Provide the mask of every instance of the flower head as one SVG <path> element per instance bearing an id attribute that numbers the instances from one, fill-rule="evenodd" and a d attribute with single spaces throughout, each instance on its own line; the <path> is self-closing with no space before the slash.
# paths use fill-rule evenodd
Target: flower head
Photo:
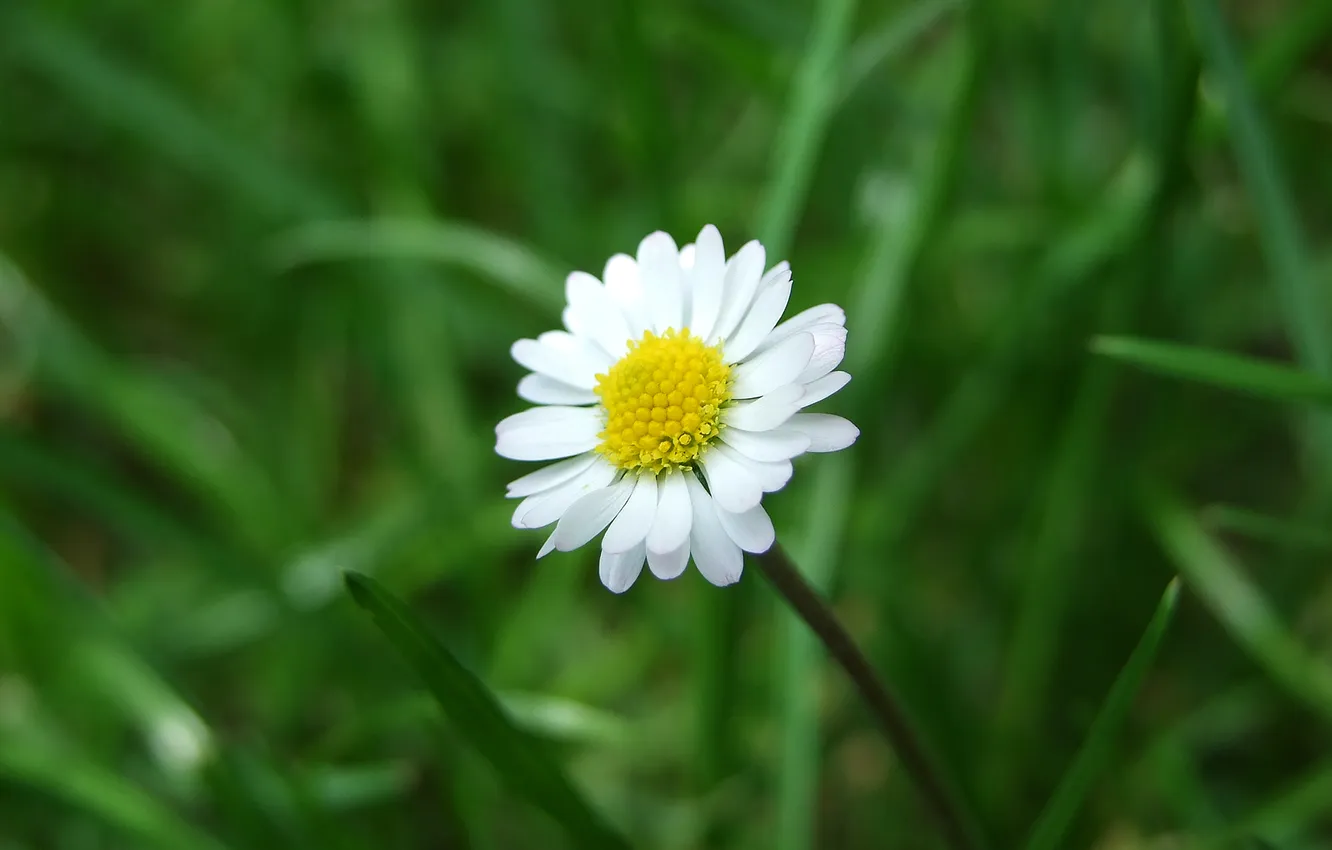
<path id="1" fill-rule="evenodd" d="M 742 574 L 743 552 L 764 553 L 776 535 L 761 502 L 763 494 L 781 489 L 792 475 L 792 459 L 805 452 L 837 451 L 855 442 L 859 429 L 841 417 L 800 411 L 842 389 L 851 376 L 834 370 L 844 356 L 845 312 L 831 303 L 813 307 L 778 325 L 791 293 L 792 275 L 785 261 L 764 273 L 765 249 L 753 240 L 727 260 L 718 230 L 709 224 L 681 251 L 667 233 L 652 233 L 639 244 L 636 259 L 619 253 L 608 261 L 601 280 L 581 271 L 568 276 L 564 329 L 514 343 L 511 356 L 531 372 L 518 383 L 518 395 L 537 406 L 502 420 L 496 427 L 496 452 L 514 460 L 558 461 L 510 483 L 507 496 L 522 499 L 511 520 L 518 528 L 556 526 L 537 556 L 579 548 L 602 532 L 600 577 L 609 590 L 622 593 L 636 580 L 644 564 L 661 580 L 680 576 L 691 556 L 701 573 L 716 586 L 735 583 Z"/>

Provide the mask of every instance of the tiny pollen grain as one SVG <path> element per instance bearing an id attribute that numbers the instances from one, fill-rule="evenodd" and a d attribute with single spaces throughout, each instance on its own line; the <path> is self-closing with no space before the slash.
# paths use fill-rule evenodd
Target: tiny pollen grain
<path id="1" fill-rule="evenodd" d="M 598 374 L 595 392 L 608 416 L 597 451 L 618 467 L 626 470 L 645 469 L 657 474 L 670 467 L 690 467 L 719 432 L 721 407 L 730 399 L 730 368 L 722 362 L 721 346 L 707 346 L 687 328 L 680 331 L 669 329 L 660 337 L 649 330 L 642 339 L 629 342 L 629 351 L 604 374 Z"/>

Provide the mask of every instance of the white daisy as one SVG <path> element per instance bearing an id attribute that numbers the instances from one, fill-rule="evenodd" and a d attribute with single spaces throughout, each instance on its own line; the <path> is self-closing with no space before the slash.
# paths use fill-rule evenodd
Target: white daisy
<path id="1" fill-rule="evenodd" d="M 564 329 L 514 343 L 511 356 L 531 372 L 518 383 L 518 396 L 537 405 L 497 424 L 496 453 L 516 461 L 559 461 L 509 483 L 507 496 L 522 499 L 511 519 L 516 528 L 556 527 L 537 556 L 576 549 L 604 531 L 599 577 L 612 592 L 625 592 L 638 577 L 644 563 L 661 580 L 680 576 L 692 556 L 701 573 L 716 586 L 736 583 L 742 572 L 743 552 L 762 553 L 774 543 L 774 527 L 760 503 L 763 495 L 781 489 L 792 475 L 792 458 L 804 453 L 838 451 L 855 442 L 859 429 L 842 417 L 800 411 L 843 388 L 851 376 L 834 370 L 843 358 L 846 336 L 844 311 L 832 303 L 813 307 L 778 325 L 791 293 L 792 274 L 784 261 L 764 274 L 765 249 L 753 240 L 727 260 L 718 229 L 708 224 L 683 251 L 662 231 L 641 241 L 636 259 L 619 253 L 607 262 L 602 280 L 578 271 L 567 279 Z"/>

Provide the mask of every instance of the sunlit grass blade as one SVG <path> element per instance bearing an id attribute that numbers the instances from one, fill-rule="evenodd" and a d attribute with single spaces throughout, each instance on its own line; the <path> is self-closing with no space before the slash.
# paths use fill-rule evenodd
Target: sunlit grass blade
<path id="1" fill-rule="evenodd" d="M 1226 505 L 1211 505 L 1204 509 L 1201 516 L 1205 526 L 1216 531 L 1227 531 L 1243 535 L 1251 539 L 1273 542 L 1284 546 L 1320 550 L 1332 550 L 1332 531 L 1315 527 L 1307 524 L 1269 516 L 1243 508 Z"/>
<path id="2" fill-rule="evenodd" d="M 1189 585 L 1236 642 L 1282 687 L 1328 721 L 1332 723 L 1332 667 L 1306 650 L 1280 621 L 1259 589 L 1250 581 L 1234 558 L 1206 533 L 1195 517 L 1172 495 L 1159 488 L 1145 491 L 1143 509 L 1159 541 Z"/>
<path id="3" fill-rule="evenodd" d="M 303 225 L 283 235 L 269 249 L 269 261 L 276 270 L 285 270 L 313 263 L 354 260 L 422 260 L 461 268 L 481 275 L 508 293 L 519 297 L 538 307 L 557 313 L 564 305 L 562 275 L 553 264 L 519 243 L 489 231 L 456 222 L 381 219 L 360 221 L 325 221 Z"/>
<path id="4" fill-rule="evenodd" d="M 1159 374 L 1279 401 L 1332 405 L 1332 383 L 1318 376 L 1289 366 L 1204 348 L 1126 337 L 1103 336 L 1094 339 L 1090 347 L 1093 352 Z"/>
<path id="5" fill-rule="evenodd" d="M 1029 850 L 1054 850 L 1062 845 L 1064 836 L 1094 785 L 1114 757 L 1113 747 L 1134 700 L 1155 658 L 1178 603 L 1180 582 L 1174 578 L 1167 587 L 1141 639 L 1118 676 L 1090 729 L 1089 734 L 1038 820 L 1025 846 Z"/>
<path id="6" fill-rule="evenodd" d="M 353 599 L 373 616 L 375 622 L 424 682 L 462 738 L 486 758 L 514 792 L 545 810 L 577 839 L 579 847 L 628 849 L 629 844 L 592 810 L 539 741 L 519 729 L 505 712 L 495 695 L 426 630 L 419 620 L 401 603 L 368 577 L 348 572 L 345 583 Z"/>

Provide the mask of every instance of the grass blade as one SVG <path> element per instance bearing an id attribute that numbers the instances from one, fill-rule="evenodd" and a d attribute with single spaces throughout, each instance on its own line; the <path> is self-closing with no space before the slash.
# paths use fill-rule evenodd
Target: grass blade
<path id="1" fill-rule="evenodd" d="M 1145 495 L 1144 509 L 1161 545 L 1206 605 L 1239 645 L 1278 683 L 1326 720 L 1332 723 L 1332 668 L 1308 652 L 1280 622 L 1262 594 L 1244 574 L 1240 565 L 1205 532 L 1197 520 L 1172 495 L 1153 489 Z"/>
<path id="2" fill-rule="evenodd" d="M 1188 6 L 1197 28 L 1199 44 L 1224 97 L 1237 164 L 1255 206 L 1257 222 L 1291 340 L 1304 366 L 1319 375 L 1332 378 L 1332 335 L 1328 331 L 1327 305 L 1313 278 L 1293 202 L 1278 167 L 1279 158 L 1255 105 L 1244 73 L 1214 0 L 1188 0 Z"/>
<path id="3" fill-rule="evenodd" d="M 213 836 L 199 831 L 140 787 L 132 784 L 122 775 L 51 742 L 39 743 L 31 729 L 22 734 L 0 734 L 0 778 L 7 778 L 40 790 L 64 801 L 73 807 L 137 839 L 139 846 L 165 849 L 188 847 L 203 850 L 226 850 L 226 846 Z"/>
<path id="4" fill-rule="evenodd" d="M 452 724 L 475 749 L 489 761 L 513 791 L 545 810 L 578 840 L 578 847 L 626 849 L 630 845 L 595 814 L 558 766 L 542 749 L 541 743 L 518 728 L 503 709 L 495 696 L 422 626 L 418 619 L 375 581 L 361 574 L 346 573 L 346 587 L 356 603 L 370 613 L 379 627 L 425 683 Z"/>
<path id="5" fill-rule="evenodd" d="M 1209 385 L 1274 400 L 1332 405 L 1332 383 L 1316 375 L 1276 363 L 1203 348 L 1127 337 L 1101 336 L 1093 340 L 1091 350 L 1098 354 L 1140 367 L 1154 373 Z"/>
<path id="6" fill-rule="evenodd" d="M 1207 506 L 1202 513 L 1203 525 L 1213 531 L 1225 531 L 1245 536 L 1251 539 L 1276 543 L 1286 547 L 1322 550 L 1332 550 L 1332 532 L 1306 524 L 1269 516 L 1243 508 L 1221 504 Z"/>
<path id="7" fill-rule="evenodd" d="M 1117 678 L 1091 727 L 1088 737 L 1038 820 L 1026 845 L 1027 850 L 1052 850 L 1060 846 L 1065 833 L 1096 780 L 1113 755 L 1113 745 L 1141 685 L 1155 658 L 1178 602 L 1179 582 L 1176 577 L 1167 587 L 1145 632 Z"/>
<path id="8" fill-rule="evenodd" d="M 268 260 L 275 269 L 283 271 L 317 262 L 397 259 L 424 260 L 461 268 L 481 274 L 508 293 L 519 297 L 538 307 L 557 313 L 564 305 L 562 275 L 554 265 L 517 242 L 483 229 L 452 222 L 400 219 L 361 220 L 325 221 L 303 225 L 286 233 L 269 249 Z"/>

